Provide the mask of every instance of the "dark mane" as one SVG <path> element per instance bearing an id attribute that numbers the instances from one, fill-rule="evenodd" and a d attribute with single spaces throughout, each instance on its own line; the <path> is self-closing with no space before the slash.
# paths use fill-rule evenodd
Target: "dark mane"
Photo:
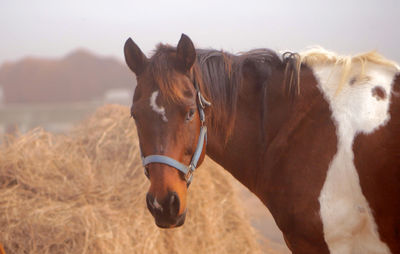
<path id="1" fill-rule="evenodd" d="M 244 68 L 249 65 L 256 65 L 260 64 L 265 67 L 262 71 L 268 76 L 270 75 L 272 66 L 282 64 L 281 60 L 275 52 L 267 49 L 258 49 L 236 55 L 221 51 L 213 50 L 197 50 L 197 62 L 194 71 L 200 74 L 199 78 L 202 82 L 202 87 L 206 96 L 214 105 L 210 108 L 211 124 L 212 128 L 225 134 L 227 139 L 233 131 L 237 107 L 237 102 L 243 84 L 244 74 Z"/>
<path id="2" fill-rule="evenodd" d="M 237 102 L 243 83 L 244 75 L 244 69 L 249 66 L 254 67 L 256 72 L 260 72 L 264 80 L 261 93 L 265 94 L 267 81 L 274 67 L 281 67 L 283 70 L 287 66 L 286 70 L 291 74 L 297 72 L 297 63 L 296 59 L 286 57 L 282 60 L 275 51 L 267 49 L 257 49 L 235 55 L 223 51 L 213 50 L 197 49 L 197 59 L 192 70 L 191 79 L 195 78 L 198 83 L 203 94 L 212 103 L 212 107 L 207 109 L 207 121 L 211 121 L 211 127 L 217 131 L 225 134 L 228 139 L 233 129 L 237 107 Z M 184 87 L 179 87 L 174 80 L 175 69 L 174 68 L 176 48 L 167 45 L 159 44 L 154 54 L 150 60 L 152 73 L 163 95 L 168 98 L 179 101 L 179 98 L 183 98 Z M 293 80 L 290 78 L 290 87 L 292 87 Z"/>

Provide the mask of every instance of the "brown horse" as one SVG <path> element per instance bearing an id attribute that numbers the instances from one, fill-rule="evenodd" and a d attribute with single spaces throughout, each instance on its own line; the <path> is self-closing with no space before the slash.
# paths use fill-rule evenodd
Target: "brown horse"
<path id="1" fill-rule="evenodd" d="M 151 184 L 147 197 L 147 205 L 159 227 L 175 227 L 183 224 L 186 212 L 186 195 L 192 172 L 202 161 L 206 153 L 258 196 L 271 212 L 292 253 L 400 253 L 400 79 L 398 66 L 374 53 L 370 53 L 353 57 L 343 57 L 321 50 L 313 50 L 300 55 L 287 53 L 282 56 L 272 51 L 264 49 L 236 55 L 213 50 L 195 50 L 192 41 L 183 34 L 177 47 L 160 45 L 149 60 L 131 39 L 127 40 L 124 50 L 126 62 L 137 77 L 138 84 L 134 95 L 131 113 L 136 122 L 145 168 Z"/>

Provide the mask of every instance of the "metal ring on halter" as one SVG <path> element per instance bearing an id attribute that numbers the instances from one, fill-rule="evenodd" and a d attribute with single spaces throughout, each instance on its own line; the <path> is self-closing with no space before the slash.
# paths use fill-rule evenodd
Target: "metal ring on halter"
<path id="1" fill-rule="evenodd" d="M 186 173 L 185 178 L 186 182 L 190 184 L 192 179 L 193 173 L 195 169 L 191 163 L 188 168 L 188 172 Z"/>

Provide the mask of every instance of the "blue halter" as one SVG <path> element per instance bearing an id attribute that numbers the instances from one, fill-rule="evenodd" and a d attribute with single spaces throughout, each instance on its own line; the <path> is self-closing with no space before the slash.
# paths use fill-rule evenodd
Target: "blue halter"
<path id="1" fill-rule="evenodd" d="M 149 178 L 149 174 L 148 169 L 146 166 L 152 163 L 159 163 L 168 165 L 175 168 L 183 173 L 188 187 L 192 181 L 193 173 L 197 166 L 200 157 L 202 153 L 203 149 L 207 142 L 207 128 L 204 124 L 205 120 L 205 115 L 204 111 L 205 107 L 212 105 L 202 95 L 199 89 L 197 82 L 194 81 L 194 85 L 196 89 L 197 93 L 197 100 L 198 98 L 197 106 L 201 123 L 201 127 L 197 145 L 196 149 L 192 157 L 191 163 L 187 166 L 170 157 L 163 155 L 151 155 L 144 157 L 142 155 L 142 162 L 144 167 L 144 171 L 145 175 Z"/>

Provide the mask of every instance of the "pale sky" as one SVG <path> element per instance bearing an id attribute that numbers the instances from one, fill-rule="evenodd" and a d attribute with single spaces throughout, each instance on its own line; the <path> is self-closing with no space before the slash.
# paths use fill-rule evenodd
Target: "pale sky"
<path id="1" fill-rule="evenodd" d="M 204 0 L 195 2 L 175 0 L 156 1 L 144 0 L 137 1 L 85 0 L 0 0 L 0 64 L 7 60 L 15 61 L 25 56 L 60 57 L 77 48 L 85 48 L 99 55 L 114 56 L 123 60 L 123 46 L 126 39 L 130 36 L 148 56 L 157 43 L 162 42 L 176 45 L 182 32 L 187 34 L 197 47 L 221 49 L 234 53 L 255 48 L 270 48 L 276 50 L 301 50 L 313 45 L 319 45 L 342 54 L 357 53 L 375 49 L 388 58 L 400 62 L 400 0 L 338 0 L 326 1 L 322 0 L 292 1 L 287 0 L 273 1 L 242 0 L 218 1 Z"/>

